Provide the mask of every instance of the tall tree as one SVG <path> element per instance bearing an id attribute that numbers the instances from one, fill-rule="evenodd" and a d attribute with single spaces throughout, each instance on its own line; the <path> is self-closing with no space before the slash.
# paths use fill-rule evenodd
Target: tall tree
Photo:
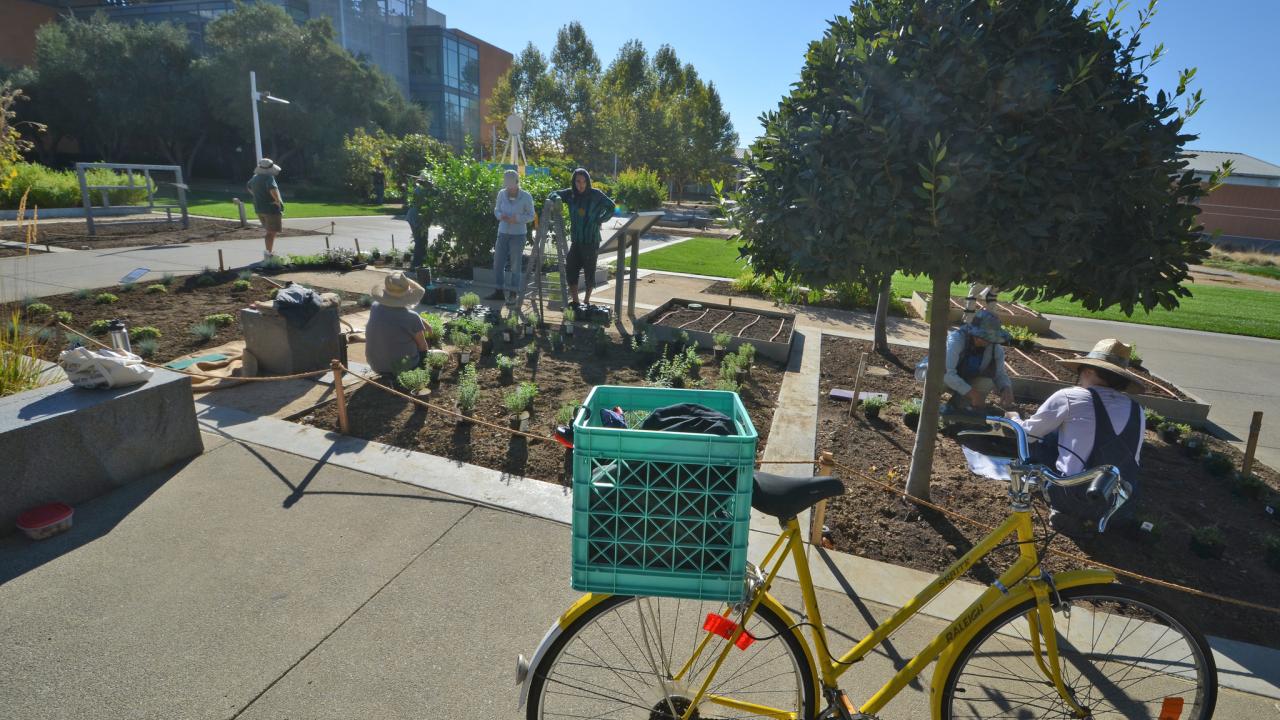
<path id="1" fill-rule="evenodd" d="M 872 280 L 894 270 L 930 276 L 933 286 L 928 375 L 906 492 L 927 497 L 944 369 L 950 283 L 980 280 L 1018 289 L 1020 299 L 1070 297 L 1092 310 L 1118 305 L 1124 311 L 1177 307 L 1190 264 L 1206 256 L 1207 244 L 1200 238 L 1195 201 L 1206 191 L 1186 168 L 1184 124 L 1201 105 L 1199 93 L 1187 93 L 1191 72 L 1183 72 L 1175 92 L 1148 93 L 1147 69 L 1161 51 L 1142 54 L 1140 36 L 1156 6 L 1153 0 L 1132 32 L 1122 31 L 1112 13 L 1077 9 L 1075 0 L 897 0 L 853 3 L 849 16 L 832 20 L 823 38 L 810 45 L 800 80 L 776 110 L 764 114 L 765 134 L 753 147 L 739 218 L 747 250 L 760 270 L 789 272 L 815 284 Z"/>
<path id="2" fill-rule="evenodd" d="M 532 155 L 551 153 L 560 149 L 560 139 L 564 123 L 558 108 L 560 104 L 556 85 L 545 55 L 530 41 L 507 71 L 499 79 L 489 102 L 490 112 L 487 119 L 501 127 L 507 116 L 513 113 L 521 117 L 524 124 L 524 140 L 526 152 Z"/>
<path id="3" fill-rule="evenodd" d="M 556 87 L 555 96 L 558 103 L 557 111 L 563 124 L 561 144 L 566 155 L 588 165 L 596 166 L 603 159 L 599 135 L 600 94 L 597 88 L 601 72 L 600 59 L 580 23 L 573 21 L 558 30 L 556 44 L 551 56 L 552 71 Z"/>

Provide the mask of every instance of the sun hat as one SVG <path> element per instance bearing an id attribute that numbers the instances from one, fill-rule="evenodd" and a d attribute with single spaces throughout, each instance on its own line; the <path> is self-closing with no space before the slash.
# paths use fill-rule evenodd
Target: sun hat
<path id="1" fill-rule="evenodd" d="M 1125 344 L 1116 339 L 1103 339 L 1097 343 L 1091 351 L 1082 358 L 1077 358 L 1061 360 L 1060 364 L 1069 367 L 1089 366 L 1106 370 L 1117 374 L 1129 380 L 1129 385 L 1123 389 L 1127 392 L 1140 392 L 1144 387 L 1144 383 L 1141 378 L 1128 369 L 1132 353 L 1132 345 Z"/>
<path id="2" fill-rule="evenodd" d="M 257 174 L 268 174 L 273 175 L 278 174 L 281 170 L 280 166 L 276 165 L 270 158 L 261 158 L 258 162 L 254 172 Z"/>
<path id="3" fill-rule="evenodd" d="M 979 309 L 971 321 L 969 327 L 969 332 L 973 336 L 994 344 L 1005 344 L 1011 339 L 1009 333 L 1002 328 L 1001 322 L 995 314 L 985 309 Z"/>
<path id="4" fill-rule="evenodd" d="M 371 291 L 374 300 L 383 306 L 400 307 L 408 308 L 416 306 L 422 299 L 425 293 L 424 288 L 401 272 L 394 272 L 385 278 L 383 285 L 374 287 Z"/>
<path id="5" fill-rule="evenodd" d="M 519 174 L 514 170 L 509 169 L 504 172 L 503 177 L 504 186 L 509 188 L 518 186 L 520 181 Z"/>

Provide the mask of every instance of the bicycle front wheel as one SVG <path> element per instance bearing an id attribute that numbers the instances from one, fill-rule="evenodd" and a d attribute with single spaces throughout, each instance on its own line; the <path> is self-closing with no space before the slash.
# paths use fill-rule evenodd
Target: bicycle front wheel
<path id="1" fill-rule="evenodd" d="M 709 613 L 720 615 L 726 606 L 722 603 L 650 597 L 610 596 L 583 614 L 554 642 L 531 676 L 527 720 L 549 720 L 591 718 L 669 720 L 683 717 L 728 641 L 703 629 Z M 746 630 L 758 639 L 744 649 L 731 648 L 721 667 L 715 671 L 707 693 L 689 717 L 698 720 L 729 718 L 811 718 L 815 715 L 814 679 L 810 665 L 794 630 L 763 602 L 747 622 Z"/>
<path id="2" fill-rule="evenodd" d="M 1077 703 L 1095 718 L 1207 720 L 1212 717 L 1217 695 L 1216 668 L 1209 646 L 1201 633 L 1168 606 L 1144 592 L 1114 583 L 1082 586 L 1061 591 L 1065 607 L 1052 612 L 1064 684 Z M 943 692 L 943 717 L 952 720 L 972 718 L 1076 718 L 1044 670 L 1048 666 L 1035 600 L 1018 604 L 982 628 L 964 647 L 948 675 Z"/>

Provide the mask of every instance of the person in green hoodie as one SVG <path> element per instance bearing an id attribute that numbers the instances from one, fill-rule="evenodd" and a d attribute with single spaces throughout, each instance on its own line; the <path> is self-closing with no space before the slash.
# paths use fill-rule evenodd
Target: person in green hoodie
<path id="1" fill-rule="evenodd" d="M 614 215 L 615 203 L 599 190 L 592 187 L 590 174 L 582 167 L 573 172 L 571 187 L 551 193 L 553 198 L 558 198 L 568 206 L 570 218 L 570 246 L 566 260 L 566 278 L 574 306 L 589 305 L 598 253 L 602 240 L 600 227 L 604 221 Z M 586 287 L 583 304 L 579 305 L 578 273 L 582 272 Z"/>

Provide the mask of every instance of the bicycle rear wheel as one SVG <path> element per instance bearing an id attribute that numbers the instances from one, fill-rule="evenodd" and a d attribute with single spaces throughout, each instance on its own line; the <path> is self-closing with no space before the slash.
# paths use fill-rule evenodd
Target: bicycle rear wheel
<path id="1" fill-rule="evenodd" d="M 1114 583 L 1083 586 L 1060 591 L 1069 611 L 1054 610 L 1053 618 L 1064 682 L 1078 704 L 1097 718 L 1202 720 L 1212 717 L 1217 695 L 1216 667 L 1209 647 L 1202 634 L 1182 616 L 1145 592 Z M 1040 630 L 1034 599 L 1014 607 L 983 627 L 965 646 L 948 675 L 943 692 L 943 717 L 952 720 L 972 718 L 1070 718 L 1075 717 L 1039 664 L 1031 639 Z"/>
<path id="2" fill-rule="evenodd" d="M 725 604 L 668 598 L 611 596 L 583 614 L 554 642 L 531 676 L 527 716 L 528 720 L 550 720 L 588 718 L 663 720 L 682 717 L 728 640 L 703 630 L 708 613 L 720 614 Z M 747 623 L 747 631 L 758 639 L 745 649 L 732 648 L 691 718 L 700 719 L 777 717 L 747 703 L 806 719 L 814 716 L 816 700 L 812 670 L 797 637 L 785 621 L 763 603 Z M 690 668 L 677 680 L 673 679 L 687 663 Z M 699 652 L 701 641 L 711 638 Z"/>

